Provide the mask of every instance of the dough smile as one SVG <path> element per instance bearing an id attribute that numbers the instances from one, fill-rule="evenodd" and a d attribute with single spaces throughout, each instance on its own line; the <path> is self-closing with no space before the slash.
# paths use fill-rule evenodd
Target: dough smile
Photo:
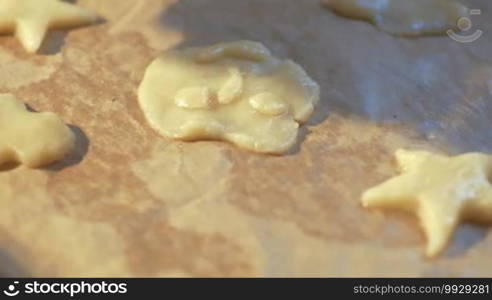
<path id="1" fill-rule="evenodd" d="M 362 197 L 364 207 L 389 208 L 407 211 L 415 214 L 419 217 L 428 240 L 426 252 L 427 256 L 435 256 L 443 250 L 460 221 L 492 222 L 492 186 L 489 180 L 492 173 L 492 156 L 480 153 L 470 153 L 452 157 L 443 156 L 423 151 L 417 151 L 397 150 L 396 157 L 399 165 L 402 170 L 402 174 L 366 191 Z"/>
<path id="2" fill-rule="evenodd" d="M 87 25 L 95 21 L 97 17 L 95 14 L 87 10 L 59 0 L 0 0 L 0 33 L 4 34 L 14 33 L 26 50 L 32 53 L 36 52 L 40 47 L 48 29 L 53 28 L 65 28 L 77 26 Z"/>
<path id="3" fill-rule="evenodd" d="M 244 148 L 263 153 L 285 153 L 296 141 L 299 124 L 307 121 L 319 99 L 319 87 L 305 72 L 300 66 L 289 60 L 284 61 L 274 57 L 262 44 L 249 41 L 218 44 L 210 47 L 170 51 L 155 60 L 148 68 L 139 89 L 139 101 L 142 109 L 152 127 L 164 135 L 172 138 L 184 140 L 216 139 L 230 142 Z"/>

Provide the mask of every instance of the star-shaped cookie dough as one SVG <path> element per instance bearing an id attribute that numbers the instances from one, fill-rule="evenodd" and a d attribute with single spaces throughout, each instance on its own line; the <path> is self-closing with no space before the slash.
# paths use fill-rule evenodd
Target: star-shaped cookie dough
<path id="1" fill-rule="evenodd" d="M 65 28 L 86 25 L 91 23 L 97 20 L 97 16 L 93 13 L 87 10 L 59 0 L 0 0 L 0 33 L 5 34 L 14 33 L 27 51 L 33 53 L 39 49 L 48 29 L 53 28 Z"/>
<path id="2" fill-rule="evenodd" d="M 0 94 L 0 167 L 4 164 L 10 162 L 18 162 L 32 168 L 39 167 L 52 163 L 61 159 L 74 148 L 75 136 L 71 130 L 57 115 L 48 112 L 40 113 L 35 113 L 27 110 L 25 105 L 10 94 Z"/>
<path id="3" fill-rule="evenodd" d="M 398 209 L 413 213 L 419 217 L 428 241 L 426 254 L 431 257 L 440 253 L 446 246 L 460 221 L 474 221 L 482 223 L 488 223 L 492 221 L 492 186 L 490 182 L 492 175 L 492 156 L 481 153 L 470 153 L 452 157 L 443 156 L 423 151 L 409 151 L 400 149 L 396 153 L 396 158 L 402 174 L 366 191 L 361 198 L 365 207 Z"/>

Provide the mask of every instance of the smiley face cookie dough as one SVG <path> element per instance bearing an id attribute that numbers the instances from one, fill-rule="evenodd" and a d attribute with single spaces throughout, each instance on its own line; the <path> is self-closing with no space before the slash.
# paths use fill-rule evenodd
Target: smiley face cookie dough
<path id="1" fill-rule="evenodd" d="M 346 17 L 365 20 L 372 23 L 382 30 L 391 34 L 405 36 L 431 35 L 444 34 L 448 30 L 457 28 L 460 19 L 469 16 L 469 11 L 465 6 L 454 0 L 351 0 L 322 0 L 324 5 L 336 13 Z"/>
<path id="2" fill-rule="evenodd" d="M 97 20 L 97 16 L 93 13 L 87 10 L 59 0 L 0 0 L 0 34 L 7 34 L 14 33 L 26 50 L 31 53 L 37 52 L 49 28 L 65 28 L 77 26 L 87 25 Z"/>
<path id="3" fill-rule="evenodd" d="M 159 132 L 168 137 L 187 141 L 209 139 L 228 141 L 238 146 L 258 152 L 278 154 L 286 152 L 296 141 L 299 124 L 307 121 L 319 99 L 319 87 L 300 66 L 289 60 L 281 60 L 275 57 L 260 43 L 249 41 L 227 42 L 208 47 L 169 51 L 150 64 L 138 91 L 140 105 L 150 125 Z"/>
<path id="4" fill-rule="evenodd" d="M 18 162 L 30 167 L 39 167 L 61 159 L 74 148 L 75 137 L 71 130 L 53 113 L 34 113 L 27 110 L 24 104 L 20 102 L 13 96 L 9 94 L 0 94 L 0 166 L 8 162 Z"/>
<path id="5" fill-rule="evenodd" d="M 492 219 L 492 186 L 489 180 L 492 176 L 492 156 L 480 153 L 470 153 L 452 157 L 443 156 L 423 151 L 416 151 L 398 150 L 395 155 L 402 174 L 366 191 L 362 197 L 363 206 L 367 207 L 397 209 L 416 214 L 419 218 L 428 240 L 426 254 L 431 257 L 440 253 L 449 241 L 460 221 L 474 221 L 482 223 L 490 223 Z"/>

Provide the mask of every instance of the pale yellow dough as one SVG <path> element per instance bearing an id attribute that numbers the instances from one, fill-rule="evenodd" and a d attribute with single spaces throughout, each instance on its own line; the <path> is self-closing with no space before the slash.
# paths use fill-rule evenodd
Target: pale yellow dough
<path id="1" fill-rule="evenodd" d="M 29 167 L 39 167 L 61 159 L 74 148 L 75 137 L 71 130 L 65 125 L 59 117 L 52 113 L 36 113 L 28 111 L 25 106 L 13 96 L 9 94 L 0 94 L 0 166 L 8 162 L 19 162 Z"/>
<path id="2" fill-rule="evenodd" d="M 363 206 L 369 207 L 399 209 L 416 214 L 420 219 L 428 240 L 426 252 L 427 256 L 435 256 L 443 250 L 460 221 L 474 221 L 489 224 L 492 220 L 492 186 L 490 182 L 492 175 L 492 156 L 480 153 L 470 153 L 452 157 L 443 156 L 423 151 L 417 151 L 397 150 L 396 155 L 402 174 L 366 191 L 362 197 Z"/>
<path id="3" fill-rule="evenodd" d="M 40 47 L 48 29 L 51 28 L 63 28 L 86 25 L 91 23 L 97 20 L 97 15 L 87 10 L 59 0 L 0 0 L 0 33 L 5 34 L 14 33 L 26 50 L 32 53 L 36 52 Z"/>
<path id="4" fill-rule="evenodd" d="M 319 99 L 319 87 L 300 66 L 289 60 L 281 60 L 272 56 L 262 44 L 250 40 L 219 44 L 209 47 L 169 51 L 154 61 L 148 68 L 139 89 L 139 99 L 140 105 L 151 126 L 164 135 L 172 138 L 184 140 L 217 139 L 231 142 L 241 147 L 263 153 L 284 153 L 296 143 L 299 124 L 307 121 Z"/>
<path id="5" fill-rule="evenodd" d="M 323 0 L 324 4 L 333 11 L 343 16 L 370 21 L 382 30 L 392 34 L 413 36 L 417 35 L 438 34 L 443 34 L 450 29 L 456 29 L 460 18 L 469 16 L 469 11 L 465 6 L 454 0 Z"/>

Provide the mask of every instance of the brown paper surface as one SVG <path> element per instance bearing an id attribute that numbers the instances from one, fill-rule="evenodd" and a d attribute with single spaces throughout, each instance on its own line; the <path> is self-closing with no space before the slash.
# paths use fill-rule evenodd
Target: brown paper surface
<path id="1" fill-rule="evenodd" d="M 360 193 L 397 173 L 392 152 L 401 147 L 457 153 L 476 151 L 492 153 L 492 24 L 490 20 L 492 5 L 489 1 L 462 1 L 471 8 L 482 10 L 482 15 L 473 17 L 473 28 L 485 32 L 479 40 L 468 44 L 459 43 L 446 36 L 405 39 L 391 36 L 364 22 L 344 19 L 321 7 L 317 0 L 192 0 L 174 1 L 152 0 L 79 0 L 78 4 L 98 12 L 106 21 L 96 26 L 50 33 L 38 55 L 28 55 L 13 37 L 0 37 L 0 93 L 12 93 L 35 110 L 56 112 L 69 124 L 77 135 L 77 150 L 64 161 L 37 171 L 20 166 L 5 166 L 0 171 L 0 274 L 11 276 L 492 276 L 492 230 L 476 225 L 462 224 L 444 255 L 432 260 L 423 256 L 424 237 L 415 217 L 398 213 L 364 210 L 360 205 Z M 278 157 L 252 153 L 221 142 L 179 143 L 160 136 L 149 127 L 137 103 L 136 91 L 147 65 L 165 49 L 245 39 L 260 41 L 280 57 L 290 58 L 303 66 L 322 88 L 321 101 L 308 125 L 302 127 L 298 145 L 287 155 Z"/>

